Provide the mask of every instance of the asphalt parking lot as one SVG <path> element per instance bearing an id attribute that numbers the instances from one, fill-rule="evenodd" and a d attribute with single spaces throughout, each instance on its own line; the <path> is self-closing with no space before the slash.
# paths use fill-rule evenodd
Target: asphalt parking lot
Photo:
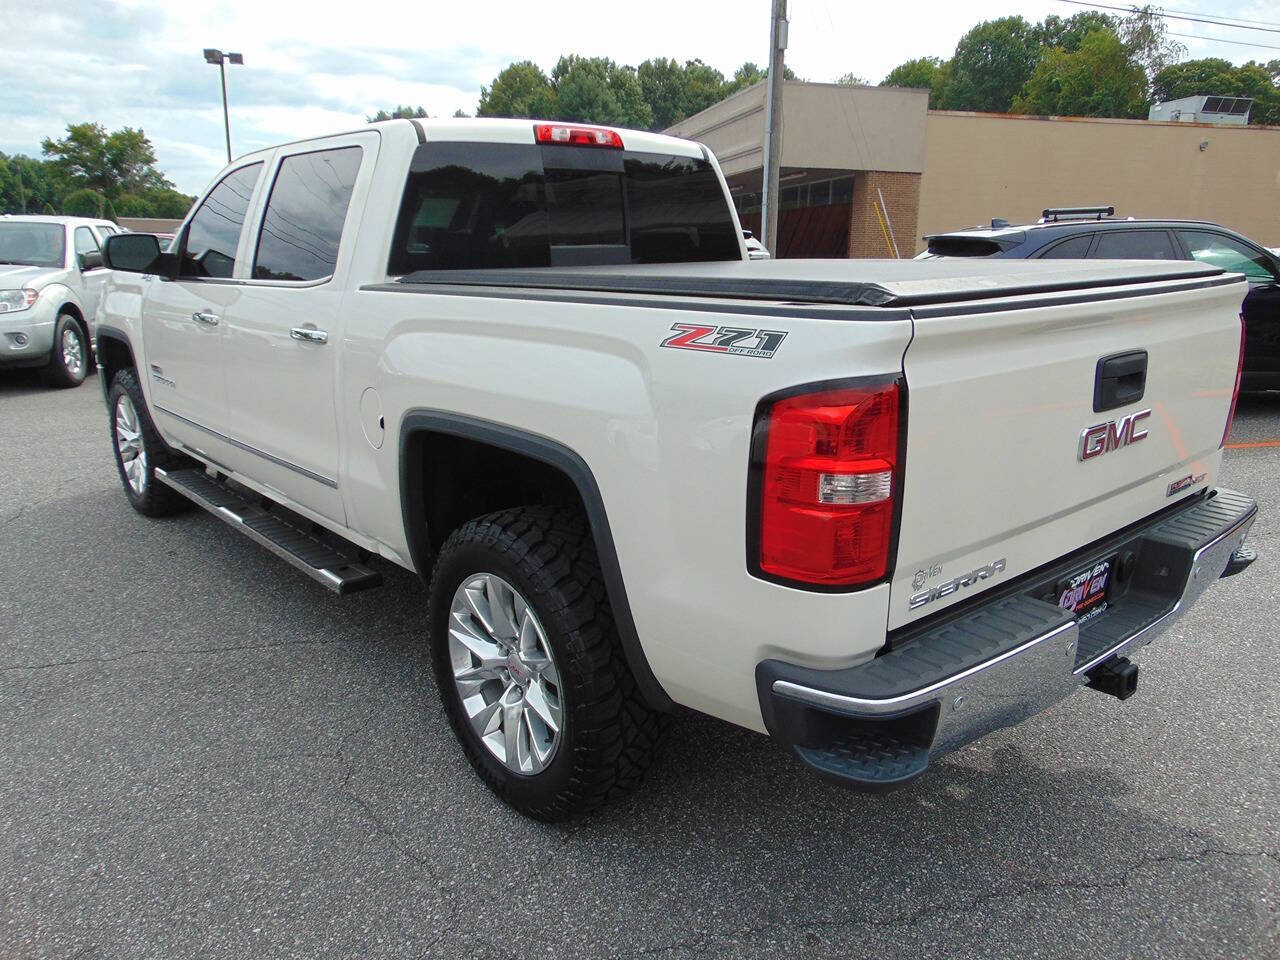
<path id="1" fill-rule="evenodd" d="M 819 783 L 766 739 L 702 717 L 681 716 L 648 786 L 626 802 L 568 827 L 542 827 L 507 810 L 473 776 L 441 714 L 423 643 L 424 593 L 413 577 L 390 568 L 385 588 L 340 601 L 206 514 L 149 522 L 128 508 L 111 461 L 97 379 L 69 392 L 46 389 L 31 375 L 6 373 L 0 386 L 0 957 L 696 957 L 1270 957 L 1280 955 L 1280 603 L 1280 446 L 1259 446 L 1280 438 L 1280 397 L 1243 399 L 1232 442 L 1223 482 L 1257 497 L 1263 510 L 1250 539 L 1263 556 L 1245 575 L 1222 583 L 1142 657 L 1142 689 L 1125 704 L 1085 690 L 1044 714 L 936 763 L 928 778 L 886 797 L 852 794 Z"/>

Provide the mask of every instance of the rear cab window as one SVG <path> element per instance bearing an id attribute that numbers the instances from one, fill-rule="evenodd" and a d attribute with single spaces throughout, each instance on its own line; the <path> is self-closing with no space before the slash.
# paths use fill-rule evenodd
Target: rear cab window
<path id="1" fill-rule="evenodd" d="M 439 142 L 420 145 L 412 162 L 393 240 L 388 272 L 397 275 L 423 270 L 470 269 L 742 260 L 740 241 L 728 201 L 713 166 L 704 159 L 633 151 L 557 145 Z"/>

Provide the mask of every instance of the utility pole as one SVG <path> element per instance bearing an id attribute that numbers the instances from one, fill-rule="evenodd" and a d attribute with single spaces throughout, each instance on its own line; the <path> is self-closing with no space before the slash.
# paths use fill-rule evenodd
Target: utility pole
<path id="1" fill-rule="evenodd" d="M 785 53 L 788 35 L 787 0 L 772 0 L 772 18 L 770 36 L 771 49 L 766 106 L 766 128 L 765 132 L 762 210 L 762 241 L 773 257 L 778 255 L 777 246 L 779 173 L 782 141 L 782 102 Z"/>
<path id="2" fill-rule="evenodd" d="M 224 110 L 224 125 L 226 141 L 227 162 L 231 162 L 232 157 L 229 124 L 229 114 L 225 73 L 225 66 L 227 62 L 238 65 L 243 65 L 243 56 L 239 53 L 224 53 L 218 49 L 207 48 L 203 50 L 204 58 L 207 63 L 219 65 L 220 71 L 222 98 Z"/>

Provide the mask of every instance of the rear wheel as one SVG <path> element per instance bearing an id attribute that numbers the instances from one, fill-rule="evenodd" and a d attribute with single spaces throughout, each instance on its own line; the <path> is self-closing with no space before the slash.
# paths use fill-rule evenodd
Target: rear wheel
<path id="1" fill-rule="evenodd" d="M 134 509 L 146 516 L 163 516 L 183 511 L 190 503 L 179 494 L 155 481 L 154 468 L 181 465 L 185 460 L 170 450 L 159 436 L 150 417 L 139 385 L 132 369 L 128 368 L 117 373 L 108 395 L 111 437 L 117 467 L 126 494 Z"/>
<path id="2" fill-rule="evenodd" d="M 562 820 L 582 814 L 639 786 L 652 759 L 667 719 L 643 703 L 620 646 L 588 526 L 576 511 L 537 505 L 504 511 L 470 521 L 450 536 L 440 552 L 432 579 L 429 618 L 437 683 L 449 720 L 474 769 L 492 790 L 515 809 L 544 821 Z"/>
<path id="3" fill-rule="evenodd" d="M 75 317 L 69 313 L 60 313 L 55 328 L 54 341 L 49 363 L 46 369 L 46 377 L 52 385 L 60 387 L 75 387 L 84 382 L 88 371 L 89 359 L 88 345 L 84 333 Z"/>

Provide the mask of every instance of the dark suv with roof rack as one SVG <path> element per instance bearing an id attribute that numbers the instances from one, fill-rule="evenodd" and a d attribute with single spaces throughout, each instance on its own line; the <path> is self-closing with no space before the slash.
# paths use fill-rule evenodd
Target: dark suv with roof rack
<path id="1" fill-rule="evenodd" d="M 989 225 L 926 236 L 928 248 L 920 257 L 987 257 L 1051 259 L 1196 260 L 1246 275 L 1250 289 L 1243 303 L 1246 335 L 1242 388 L 1246 390 L 1280 389 L 1280 257 L 1236 232 L 1208 221 L 1114 218 L 1114 207 L 1047 208 L 1038 223 L 1018 226 L 996 218 Z"/>

